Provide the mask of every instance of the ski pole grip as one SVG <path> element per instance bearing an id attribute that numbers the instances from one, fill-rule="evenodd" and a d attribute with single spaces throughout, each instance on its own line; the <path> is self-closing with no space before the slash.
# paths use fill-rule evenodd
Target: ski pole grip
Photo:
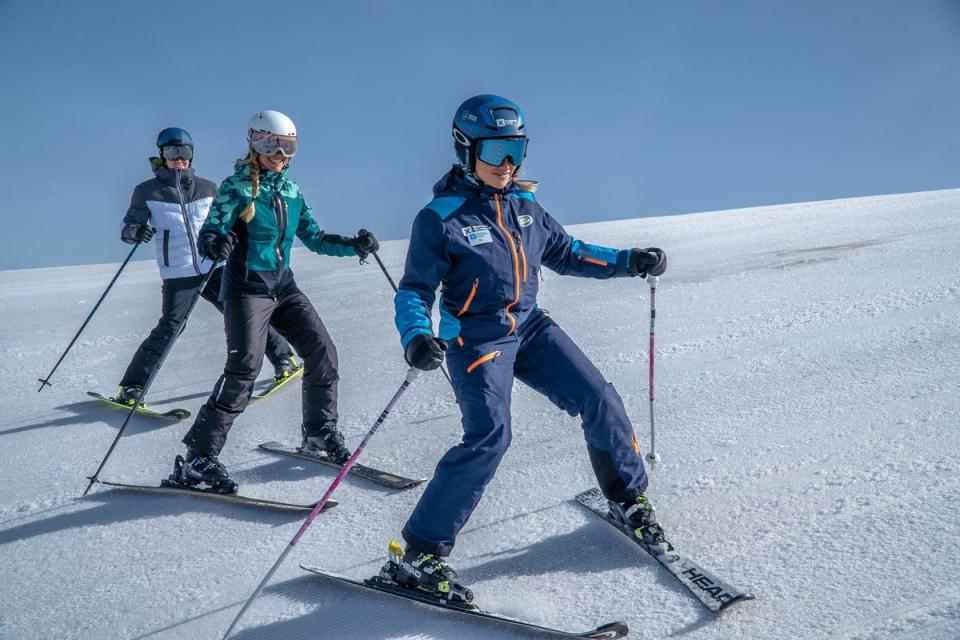
<path id="1" fill-rule="evenodd" d="M 405 379 L 407 383 L 412 383 L 420 374 L 420 370 L 414 367 L 410 367 L 406 375 Z"/>
<path id="2" fill-rule="evenodd" d="M 648 274 L 647 281 L 648 283 L 651 288 L 656 288 L 658 284 L 659 278 L 659 276 L 649 276 Z"/>

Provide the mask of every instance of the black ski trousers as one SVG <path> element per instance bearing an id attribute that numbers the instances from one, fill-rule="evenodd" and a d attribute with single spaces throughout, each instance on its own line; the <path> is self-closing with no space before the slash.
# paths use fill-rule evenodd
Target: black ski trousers
<path id="1" fill-rule="evenodd" d="M 276 299 L 265 295 L 249 295 L 223 300 L 228 353 L 225 370 L 183 441 L 193 451 L 206 455 L 219 455 L 233 422 L 245 409 L 252 393 L 255 380 L 262 363 L 268 330 L 271 324 L 291 344 L 304 363 L 302 390 L 303 433 L 316 436 L 326 425 L 337 425 L 337 409 L 338 361 L 334 344 L 311 302 L 296 286 L 288 286 Z"/>
<path id="2" fill-rule="evenodd" d="M 134 386 L 143 387 L 171 340 L 175 339 L 174 333 L 186 313 L 194 294 L 204 279 L 203 275 L 189 277 L 165 279 L 162 284 L 162 314 L 157 324 L 137 350 L 120 383 L 121 387 Z M 271 363 L 275 365 L 285 358 L 292 356 L 291 348 L 276 330 L 270 328 L 267 334 L 266 354 Z M 223 267 L 216 270 L 201 295 L 222 313 L 224 308 L 219 299 Z"/>

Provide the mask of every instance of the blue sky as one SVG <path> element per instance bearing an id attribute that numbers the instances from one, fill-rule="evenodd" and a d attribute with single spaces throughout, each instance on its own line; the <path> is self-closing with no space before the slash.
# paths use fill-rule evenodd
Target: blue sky
<path id="1" fill-rule="evenodd" d="M 245 124 L 253 112 L 271 107 L 292 116 L 301 134 L 301 149 L 291 169 L 325 230 L 349 234 L 364 226 L 386 239 L 407 237 L 413 216 L 430 198 L 430 186 L 453 162 L 450 122 L 458 103 L 475 93 L 496 92 L 516 100 L 525 110 L 531 142 L 525 173 L 541 182 L 540 201 L 561 223 L 573 223 L 960 186 L 956 159 L 960 150 L 960 4 L 949 0 L 786 0 L 458 3 L 435 1 L 387 2 L 64 2 L 0 0 L 0 115 L 6 147 L 0 157 L 3 203 L 0 269 L 120 262 L 127 252 L 117 235 L 134 186 L 151 176 L 147 163 L 157 132 L 165 126 L 184 126 L 196 141 L 195 167 L 201 175 L 220 182 L 245 150 Z"/>

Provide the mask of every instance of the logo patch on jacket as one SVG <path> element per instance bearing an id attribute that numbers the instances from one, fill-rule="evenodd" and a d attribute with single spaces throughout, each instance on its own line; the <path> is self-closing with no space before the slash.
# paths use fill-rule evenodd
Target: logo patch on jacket
<path id="1" fill-rule="evenodd" d="M 492 237 L 489 225 L 473 225 L 471 226 L 463 227 L 462 231 L 471 246 L 476 246 L 492 242 Z"/>
<path id="2" fill-rule="evenodd" d="M 521 215 L 517 217 L 520 227 L 526 227 L 530 226 L 533 222 L 533 217 L 530 215 Z"/>

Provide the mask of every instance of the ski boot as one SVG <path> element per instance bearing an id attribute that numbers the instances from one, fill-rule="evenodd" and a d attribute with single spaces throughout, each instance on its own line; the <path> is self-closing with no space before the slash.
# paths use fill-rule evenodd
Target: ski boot
<path id="1" fill-rule="evenodd" d="M 141 399 L 143 391 L 142 387 L 138 385 L 121 386 L 118 391 L 114 401 L 120 404 L 131 406 L 131 407 L 135 405 L 137 401 Z M 141 402 L 139 407 L 146 407 L 145 403 Z"/>
<path id="2" fill-rule="evenodd" d="M 611 515 L 624 530 L 630 532 L 653 552 L 669 550 L 670 546 L 666 539 L 662 528 L 657 521 L 655 514 L 655 509 L 645 496 L 641 494 L 632 501 L 624 503 L 609 501 L 609 507 Z"/>
<path id="3" fill-rule="evenodd" d="M 282 359 L 279 363 L 275 365 L 274 381 L 281 382 L 295 374 L 302 366 L 302 364 L 298 362 L 295 356 L 292 355 Z"/>
<path id="4" fill-rule="evenodd" d="M 226 467 L 218 460 L 217 456 L 199 454 L 189 449 L 186 460 L 179 455 L 175 457 L 174 471 L 162 485 L 167 487 L 209 491 L 224 494 L 237 494 L 238 486 L 228 475 Z M 210 488 L 200 488 L 201 483 L 207 484 Z"/>
<path id="5" fill-rule="evenodd" d="M 405 553 L 397 541 L 392 540 L 389 546 L 390 558 L 379 573 L 379 578 L 406 588 L 424 592 L 438 598 L 462 605 L 470 605 L 474 598 L 473 592 L 458 582 L 458 575 L 452 567 L 445 562 L 445 558 L 410 548 Z"/>
<path id="6" fill-rule="evenodd" d="M 302 427 L 302 442 L 299 452 L 304 454 L 327 459 L 338 464 L 345 464 L 352 453 L 345 447 L 343 434 L 337 427 L 336 423 L 329 422 L 319 432 L 313 435 L 307 435 L 305 427 Z"/>

